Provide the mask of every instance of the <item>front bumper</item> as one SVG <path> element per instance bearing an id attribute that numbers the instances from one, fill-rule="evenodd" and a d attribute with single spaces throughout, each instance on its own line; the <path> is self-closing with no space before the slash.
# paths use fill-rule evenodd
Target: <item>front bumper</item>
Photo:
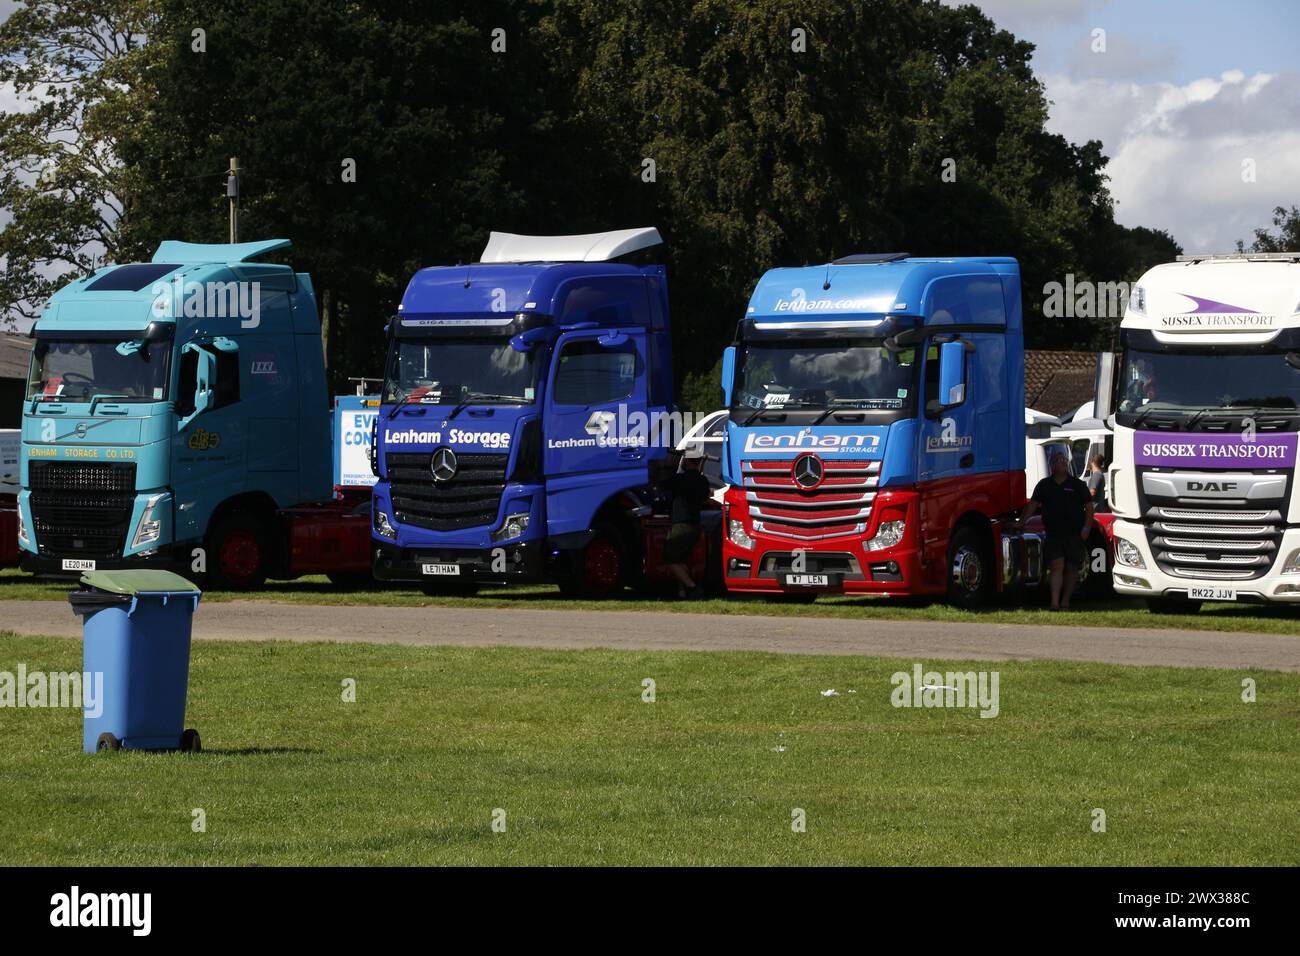
<path id="1" fill-rule="evenodd" d="M 1197 579 L 1173 575 L 1160 569 L 1154 558 L 1145 527 L 1139 522 L 1115 520 L 1112 533 L 1114 539 L 1123 538 L 1137 547 L 1146 568 L 1134 568 L 1120 563 L 1117 555 L 1113 564 L 1112 579 L 1116 593 L 1150 598 L 1173 597 L 1188 597 L 1191 588 L 1230 588 L 1235 592 L 1237 601 L 1245 603 L 1300 603 L 1300 573 L 1281 574 L 1280 570 L 1289 555 L 1300 548 L 1300 528 L 1291 528 L 1284 531 L 1274 566 L 1263 576 L 1247 580 Z"/>
<path id="2" fill-rule="evenodd" d="M 796 541 L 756 536 L 754 549 L 741 549 L 724 534 L 723 553 L 724 581 L 729 591 L 776 594 L 781 593 L 831 593 L 891 595 L 915 594 L 924 591 L 919 552 L 903 545 L 877 551 L 864 551 L 862 538 L 850 537 L 819 542 L 813 547 L 802 547 L 802 568 L 796 572 L 794 565 Z M 793 584 L 791 575 L 826 575 L 826 585 Z"/>
<path id="3" fill-rule="evenodd" d="M 75 580 L 88 569 L 64 568 L 63 561 L 94 561 L 94 570 L 138 569 L 142 568 L 171 570 L 186 576 L 194 574 L 189 565 L 189 550 L 178 551 L 173 546 L 167 545 L 148 551 L 110 559 L 84 554 L 49 554 L 39 555 L 29 551 L 20 552 L 19 564 L 23 571 L 45 577 Z"/>
<path id="4" fill-rule="evenodd" d="M 542 575 L 546 550 L 543 542 L 538 540 L 505 544 L 492 549 L 480 549 L 424 547 L 407 548 L 372 539 L 372 572 L 376 580 L 399 582 L 441 583 L 450 584 L 467 581 L 482 582 L 525 582 L 539 579 Z M 460 572 L 454 575 L 428 574 L 424 572 L 425 565 L 456 565 Z"/>

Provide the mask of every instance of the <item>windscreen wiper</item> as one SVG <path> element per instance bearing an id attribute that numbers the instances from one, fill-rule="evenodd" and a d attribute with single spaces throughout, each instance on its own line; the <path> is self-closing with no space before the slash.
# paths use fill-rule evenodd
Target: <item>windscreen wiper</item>
<path id="1" fill-rule="evenodd" d="M 448 420 L 452 420 L 470 404 L 476 401 L 527 402 L 527 399 L 521 396 L 506 395 L 490 393 L 471 392 L 466 395 L 462 399 L 448 416 Z"/>
<path id="2" fill-rule="evenodd" d="M 833 413 L 842 410 L 847 410 L 849 402 L 868 402 L 873 401 L 870 399 L 833 399 L 830 406 L 811 423 L 812 427 L 820 424 Z"/>

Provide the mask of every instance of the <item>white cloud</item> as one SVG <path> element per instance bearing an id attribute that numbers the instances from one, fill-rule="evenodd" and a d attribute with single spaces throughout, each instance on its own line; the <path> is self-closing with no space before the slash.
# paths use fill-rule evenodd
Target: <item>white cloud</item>
<path id="1" fill-rule="evenodd" d="M 1077 143 L 1099 138 L 1111 160 L 1108 167 L 1118 222 L 1129 226 L 1144 225 L 1169 230 L 1188 252 L 1231 251 L 1237 239 L 1251 240 L 1254 228 L 1270 225 L 1272 208 L 1300 201 L 1300 73 L 1247 74 L 1233 69 L 1216 78 L 1201 78 L 1185 84 L 1126 82 L 1051 76 L 1044 79 L 1052 106 L 1048 128 Z M 1242 181 L 1243 161 L 1253 160 L 1257 181 Z"/>

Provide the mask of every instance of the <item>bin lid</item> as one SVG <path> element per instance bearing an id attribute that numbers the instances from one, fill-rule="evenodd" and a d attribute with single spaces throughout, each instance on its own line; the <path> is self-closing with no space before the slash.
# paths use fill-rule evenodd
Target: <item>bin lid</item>
<path id="1" fill-rule="evenodd" d="M 200 593 L 200 589 L 187 579 L 170 571 L 158 569 L 117 569 L 85 572 L 80 579 L 81 585 L 117 594 Z"/>

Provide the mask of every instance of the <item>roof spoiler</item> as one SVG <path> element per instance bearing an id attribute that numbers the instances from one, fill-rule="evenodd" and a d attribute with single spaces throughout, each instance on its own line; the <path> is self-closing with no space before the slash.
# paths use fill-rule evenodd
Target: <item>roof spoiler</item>
<path id="1" fill-rule="evenodd" d="M 168 240 L 161 243 L 152 258 L 153 263 L 202 264 L 244 262 L 274 250 L 289 246 L 292 242 L 287 239 L 270 239 L 261 241 L 230 244 L 205 244 Z"/>
<path id="2" fill-rule="evenodd" d="M 484 263 L 560 262 L 602 262 L 663 243 L 657 228 L 648 227 L 599 233 L 563 236 L 531 236 L 492 232 L 480 260 Z"/>

